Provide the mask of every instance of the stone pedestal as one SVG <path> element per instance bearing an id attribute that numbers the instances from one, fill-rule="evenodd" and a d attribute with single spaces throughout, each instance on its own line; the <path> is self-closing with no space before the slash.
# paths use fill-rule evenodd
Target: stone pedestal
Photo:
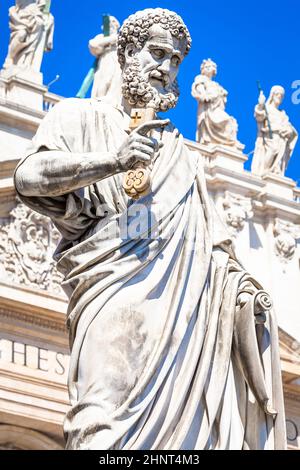
<path id="1" fill-rule="evenodd" d="M 279 175 L 273 174 L 275 173 L 271 173 L 266 175 L 262 178 L 266 185 L 266 191 L 268 194 L 272 194 L 279 197 L 286 199 L 293 200 L 294 196 L 294 191 L 296 187 L 296 183 L 292 179 Z"/>
<path id="2" fill-rule="evenodd" d="M 40 85 L 44 84 L 43 83 L 43 75 L 41 72 L 37 72 L 33 70 L 28 68 L 24 68 L 17 66 L 14 65 L 6 69 L 2 69 L 0 75 L 4 78 L 9 79 L 12 77 L 17 77 L 26 81 Z"/>
<path id="3" fill-rule="evenodd" d="M 47 87 L 43 86 L 43 77 L 42 73 L 38 73 L 28 69 L 24 69 L 15 66 L 7 69 L 2 70 L 0 74 L 0 97 L 1 95 L 1 87 L 3 97 L 10 101 L 29 108 L 42 111 L 43 109 L 43 99 L 44 95 L 47 91 Z"/>
<path id="4" fill-rule="evenodd" d="M 219 144 L 212 144 L 206 145 L 189 141 L 187 141 L 189 147 L 193 150 L 199 151 L 206 159 L 208 166 L 215 166 L 224 168 L 229 169 L 233 171 L 243 171 L 244 164 L 247 160 L 247 156 L 243 154 L 242 150 L 232 147 Z"/>

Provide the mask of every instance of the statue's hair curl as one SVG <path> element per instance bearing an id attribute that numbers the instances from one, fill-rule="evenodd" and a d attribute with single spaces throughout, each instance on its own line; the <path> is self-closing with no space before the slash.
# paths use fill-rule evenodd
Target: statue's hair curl
<path id="1" fill-rule="evenodd" d="M 175 13 L 166 9 L 157 8 L 153 9 L 146 9 L 129 16 L 124 22 L 118 34 L 118 48 L 117 46 L 118 59 L 122 69 L 125 64 L 125 49 L 128 44 L 134 44 L 138 49 L 142 49 L 149 36 L 149 29 L 152 25 L 157 24 L 170 31 L 171 34 L 178 39 L 186 38 L 186 46 L 185 55 L 187 55 L 191 47 L 192 40 L 188 29 L 180 16 Z"/>

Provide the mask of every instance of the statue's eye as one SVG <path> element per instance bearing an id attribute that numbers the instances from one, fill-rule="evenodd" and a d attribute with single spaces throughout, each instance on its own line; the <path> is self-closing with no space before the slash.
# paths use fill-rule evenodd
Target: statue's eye
<path id="1" fill-rule="evenodd" d="M 165 54 L 165 51 L 161 49 L 156 48 L 151 50 L 152 56 L 158 59 L 160 59 L 164 58 Z"/>
<path id="2" fill-rule="evenodd" d="M 173 56 L 171 60 L 172 65 L 176 67 L 180 64 L 181 61 L 179 56 Z"/>

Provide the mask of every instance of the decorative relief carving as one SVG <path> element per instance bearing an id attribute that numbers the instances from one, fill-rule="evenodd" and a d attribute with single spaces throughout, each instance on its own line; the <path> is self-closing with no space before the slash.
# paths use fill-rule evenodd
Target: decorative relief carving
<path id="1" fill-rule="evenodd" d="M 273 230 L 274 235 L 275 239 L 275 252 L 282 262 L 286 263 L 293 259 L 296 249 L 296 241 L 300 236 L 300 226 L 295 225 L 291 223 L 277 219 L 276 218 Z"/>
<path id="2" fill-rule="evenodd" d="M 0 220 L 0 278 L 16 283 L 31 287 L 37 288 L 58 294 L 63 294 L 60 285 L 62 281 L 63 277 L 55 268 L 55 263 L 52 256 L 60 236 L 58 230 L 54 227 L 49 218 L 32 211 L 19 201 L 17 201 L 17 205 L 11 212 L 9 218 Z"/>
<path id="3" fill-rule="evenodd" d="M 223 202 L 223 206 L 225 214 L 225 221 L 229 228 L 232 235 L 236 236 L 238 232 L 244 228 L 245 222 L 253 217 L 252 204 L 251 199 L 246 197 L 234 194 L 226 190 L 225 195 Z"/>

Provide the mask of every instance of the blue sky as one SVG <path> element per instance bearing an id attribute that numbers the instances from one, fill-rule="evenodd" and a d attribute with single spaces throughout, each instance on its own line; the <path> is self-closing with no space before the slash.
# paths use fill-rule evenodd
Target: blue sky
<path id="1" fill-rule="evenodd" d="M 205 58 L 211 57 L 218 65 L 217 79 L 229 92 L 227 109 L 239 122 L 239 140 L 246 144 L 245 153 L 250 153 L 254 147 L 256 135 L 256 124 L 252 113 L 258 97 L 256 81 L 260 80 L 266 95 L 273 84 L 281 84 L 286 90 L 286 96 L 283 105 L 293 124 L 300 132 L 300 91 L 297 96 L 299 104 L 293 104 L 292 97 L 296 90 L 292 88 L 292 83 L 300 78 L 300 51 L 299 34 L 300 0 L 253 0 L 246 2 L 239 0 L 192 0 L 188 1 L 164 0 L 132 0 L 128 1 L 112 0 L 52 0 L 52 12 L 55 17 L 56 26 L 54 51 L 45 55 L 42 67 L 45 84 L 49 83 L 58 73 L 62 78 L 50 88 L 52 92 L 68 97 L 74 96 L 93 61 L 87 46 L 89 39 L 100 32 L 103 13 L 110 13 L 122 21 L 130 14 L 139 9 L 159 6 L 174 10 L 182 16 L 191 32 L 193 43 L 192 50 L 182 65 L 179 77 L 181 95 L 178 107 L 170 113 L 170 117 L 186 138 L 194 139 L 196 122 L 196 101 L 191 97 L 190 90 L 194 77 L 198 74 L 201 61 Z M 9 34 L 7 13 L 9 6 L 14 4 L 14 0 L 1 0 L 0 9 L 0 64 L 6 57 Z M 286 174 L 300 183 L 300 139 Z"/>

